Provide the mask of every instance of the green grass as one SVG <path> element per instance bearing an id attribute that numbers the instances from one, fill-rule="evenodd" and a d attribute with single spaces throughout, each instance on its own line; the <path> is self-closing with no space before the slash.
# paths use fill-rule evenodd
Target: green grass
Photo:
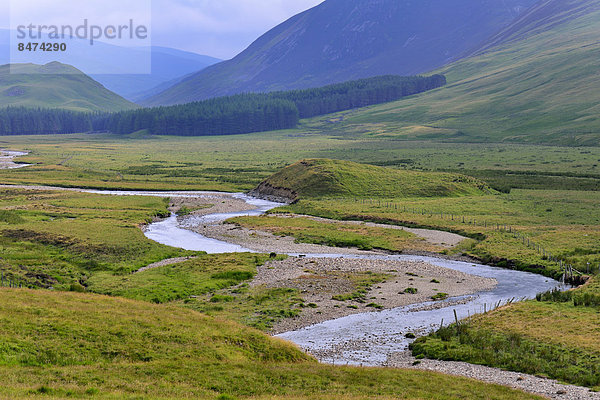
<path id="1" fill-rule="evenodd" d="M 19 158 L 18 161 L 31 163 L 36 165 L 18 170 L 0 170 L 0 179 L 6 184 L 41 184 L 71 187 L 84 187 L 122 189 L 242 191 L 252 189 L 262 181 L 286 166 L 305 158 L 322 158 L 337 159 L 402 168 L 422 170 L 455 170 L 473 175 L 477 170 L 520 171 L 533 171 L 596 176 L 600 174 L 600 147 L 577 148 L 524 145 L 409 142 L 386 138 L 358 137 L 335 137 L 305 125 L 297 130 L 222 137 L 162 137 L 138 138 L 130 136 L 98 135 L 75 135 L 0 137 L 0 147 L 32 151 L 29 156 Z M 565 178 L 575 186 L 580 178 Z"/>
<path id="2" fill-rule="evenodd" d="M 164 303 L 188 298 L 193 295 L 202 295 L 233 286 L 253 278 L 256 273 L 256 267 L 262 265 L 269 259 L 269 255 L 242 253 L 235 254 L 202 255 L 191 260 L 180 263 L 155 268 L 124 276 L 115 276 L 109 273 L 99 273 L 93 276 L 88 282 L 90 290 L 98 293 L 160 303 Z"/>
<path id="3" fill-rule="evenodd" d="M 472 170 L 469 171 L 452 169 L 452 173 L 459 171 L 467 175 L 475 177 L 487 183 L 494 189 L 502 192 L 509 193 L 513 189 L 565 190 L 588 191 L 600 191 L 600 175 L 596 174 L 558 173 L 534 171 Z"/>
<path id="4" fill-rule="evenodd" d="M 307 307 L 298 290 L 290 288 L 249 287 L 247 283 L 220 290 L 206 296 L 197 296 L 178 303 L 182 305 L 210 316 L 231 320 L 265 331 L 270 331 L 276 323 L 284 319 L 298 316 L 303 308 Z"/>
<path id="5" fill-rule="evenodd" d="M 285 256 L 273 256 L 261 254 L 238 253 L 230 254 L 202 255 L 188 261 L 156 268 L 124 276 L 116 276 L 109 273 L 97 273 L 87 282 L 89 290 L 98 293 L 157 303 L 174 303 L 209 315 L 231 320 L 266 331 L 270 329 L 278 321 L 298 315 L 303 301 L 296 290 L 284 288 L 249 287 L 247 282 L 253 279 L 259 266 L 270 260 L 283 260 Z"/>
<path id="6" fill-rule="evenodd" d="M 151 220 L 153 216 L 167 213 L 165 200 L 157 198 L 105 196 L 72 192 L 40 191 L 13 189 L 0 189 L 0 246 L 2 255 L 0 267 L 5 277 L 26 285 L 61 288 L 69 288 L 72 283 L 86 283 L 91 276 L 100 273 L 121 275 L 129 273 L 154 262 L 164 259 L 193 253 L 161 245 L 146 238 L 139 226 Z"/>
<path id="7" fill-rule="evenodd" d="M 493 192 L 485 183 L 463 175 L 443 173 L 429 173 L 413 171 L 401 171 L 393 169 L 346 161 L 325 159 L 307 159 L 290 165 L 268 178 L 262 185 L 272 188 L 289 191 L 297 198 L 350 196 L 361 197 L 453 197 L 469 195 L 481 195 Z"/>
<path id="8" fill-rule="evenodd" d="M 337 247 L 353 247 L 363 250 L 380 249 L 399 252 L 408 249 L 412 250 L 435 251 L 440 249 L 427 243 L 413 234 L 402 230 L 387 228 L 371 227 L 358 225 L 316 221 L 308 218 L 262 216 L 260 217 L 239 217 L 228 220 L 228 222 L 247 228 L 267 231 L 280 236 L 291 236 L 295 238 L 297 243 L 309 243 Z"/>
<path id="9" fill-rule="evenodd" d="M 538 296 L 539 301 L 530 301 L 509 306 L 474 318 L 467 322 L 441 329 L 431 335 L 417 340 L 412 347 L 414 355 L 438 359 L 463 361 L 502 368 L 520 372 L 546 376 L 569 383 L 600 389 L 600 340 L 597 333 L 600 322 L 599 305 L 586 303 L 582 300 L 599 297 L 600 292 L 597 277 L 590 284 L 566 294 L 547 294 Z"/>
<path id="10" fill-rule="evenodd" d="M 219 320 L 176 306 L 154 305 L 144 302 L 85 294 L 57 293 L 42 291 L 0 289 L 0 371 L 3 381 L 0 387 L 0 396 L 13 399 L 44 398 L 168 399 L 181 398 L 213 399 L 217 398 L 258 399 L 318 399 L 337 398 L 360 399 L 445 399 L 458 398 L 481 399 L 529 399 L 540 398 L 499 386 L 427 372 L 369 368 L 336 367 L 320 365 L 291 345 L 235 323 Z"/>
<path id="11" fill-rule="evenodd" d="M 60 108 L 83 112 L 94 111 L 118 111 L 137 108 L 137 105 L 106 89 L 102 85 L 70 66 L 58 63 L 51 63 L 45 66 L 30 64 L 17 64 L 0 66 L 0 107 L 13 106 L 21 106 L 33 108 Z"/>

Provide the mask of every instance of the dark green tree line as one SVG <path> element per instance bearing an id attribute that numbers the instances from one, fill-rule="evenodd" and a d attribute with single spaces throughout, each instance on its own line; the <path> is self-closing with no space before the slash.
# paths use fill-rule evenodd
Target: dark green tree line
<path id="1" fill-rule="evenodd" d="M 396 100 L 446 85 L 446 79 L 442 74 L 426 77 L 383 76 L 353 81 L 311 89 L 254 94 L 244 94 L 173 106 L 148 108 L 112 113 L 85 113 L 53 109 L 31 109 L 16 107 L 0 109 L 0 135 L 54 134 L 80 133 L 94 131 L 127 134 L 143 130 L 151 134 L 164 135 L 197 136 L 237 134 L 295 128 L 301 118 L 307 118 Z"/>
<path id="2" fill-rule="evenodd" d="M 92 129 L 92 114 L 56 109 L 34 109 L 22 107 L 8 107 L 0 110 L 0 135 L 23 135 L 46 134 L 62 134 L 88 132 Z"/>

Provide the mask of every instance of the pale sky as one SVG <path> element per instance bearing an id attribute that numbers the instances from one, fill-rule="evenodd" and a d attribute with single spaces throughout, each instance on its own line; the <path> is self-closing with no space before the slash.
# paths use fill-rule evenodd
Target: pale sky
<path id="1" fill-rule="evenodd" d="M 177 48 L 224 59 L 232 58 L 265 32 L 294 15 L 321 3 L 324 0 L 145 0 L 152 2 L 152 45 Z M 20 13 L 27 16 L 35 23 L 43 24 L 51 23 L 46 16 L 45 7 L 56 7 L 60 4 L 69 10 L 69 3 L 81 9 L 82 3 L 93 7 L 94 0 L 0 0 L 0 27 L 7 28 L 11 25 L 9 19 L 11 4 L 18 8 Z M 129 18 L 133 13 L 126 8 L 135 1 L 121 0 L 104 0 L 101 13 L 92 8 L 89 14 L 94 18 L 109 18 L 113 15 L 126 14 Z M 73 23 L 79 22 L 79 16 L 73 16 Z M 70 18 L 62 13 L 61 18 Z"/>

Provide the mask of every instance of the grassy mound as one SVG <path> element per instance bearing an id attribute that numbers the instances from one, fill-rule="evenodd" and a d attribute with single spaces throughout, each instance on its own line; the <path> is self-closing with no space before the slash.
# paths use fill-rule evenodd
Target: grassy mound
<path id="1" fill-rule="evenodd" d="M 528 399 L 539 398 L 498 386 L 428 372 L 355 368 L 340 368 L 318 364 L 293 346 L 232 322 L 215 319 L 183 308 L 94 295 L 45 291 L 0 289 L 0 374 L 3 378 L 0 387 L 0 397 L 5 398 L 86 398 L 152 399 L 197 398 L 207 399 L 268 398 L 324 399 L 328 398 L 371 399 L 441 399 L 458 398 L 481 399 Z"/>
<path id="2" fill-rule="evenodd" d="M 381 197 L 390 198 L 413 197 L 452 197 L 468 195 L 481 195 L 492 192 L 487 185 L 473 178 L 457 174 L 443 173 L 434 173 L 400 170 L 363 164 L 347 161 L 324 159 L 307 159 L 288 166 L 261 183 L 255 190 L 254 194 L 284 197 L 294 200 L 309 197 Z"/>

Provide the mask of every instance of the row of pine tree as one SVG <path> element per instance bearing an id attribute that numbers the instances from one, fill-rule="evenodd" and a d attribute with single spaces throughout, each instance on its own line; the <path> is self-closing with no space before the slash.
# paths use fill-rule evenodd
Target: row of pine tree
<path id="1" fill-rule="evenodd" d="M 164 135 L 197 136 L 237 134 L 295 128 L 301 118 L 307 118 L 396 100 L 446 85 L 446 79 L 442 74 L 426 77 L 383 76 L 341 83 L 318 88 L 257 94 L 243 94 L 174 106 L 146 108 L 114 113 L 84 113 L 65 110 L 47 109 L 32 109 L 21 107 L 8 107 L 0 110 L 0 135 L 49 134 L 61 134 L 91 132 L 108 132 L 116 134 L 127 134 L 144 130 L 151 134 Z"/>

